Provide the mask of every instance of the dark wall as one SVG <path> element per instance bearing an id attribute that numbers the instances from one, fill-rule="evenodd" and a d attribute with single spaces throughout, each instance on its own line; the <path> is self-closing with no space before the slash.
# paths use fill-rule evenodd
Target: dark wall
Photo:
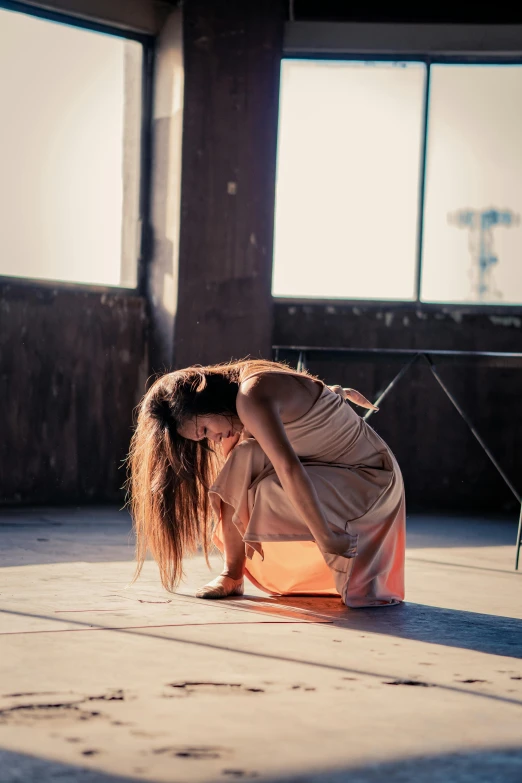
<path id="1" fill-rule="evenodd" d="M 371 424 L 388 442 L 402 465 L 410 507 L 501 511 L 515 509 L 515 499 L 425 365 L 412 367 L 383 402 L 380 412 L 371 417 Z M 334 346 L 360 348 L 412 348 L 429 350 L 522 351 L 522 316 L 512 308 L 487 314 L 458 308 L 398 306 L 382 307 L 367 304 L 349 305 L 290 304 L 279 301 L 275 307 L 274 343 L 290 345 Z M 522 493 L 522 452 L 520 445 L 522 410 L 519 401 L 522 394 L 522 368 L 511 365 L 483 368 L 474 361 L 441 364 L 438 369 L 443 380 L 462 405 L 517 489 Z M 402 366 L 400 361 L 361 360 L 355 361 L 330 355 L 321 360 L 315 355 L 308 368 L 328 382 L 357 388 L 372 400 L 385 388 Z"/>
<path id="2" fill-rule="evenodd" d="M 27 503 L 106 502 L 122 498 L 121 487 L 125 477 L 120 463 L 127 453 L 131 432 L 132 412 L 144 388 L 147 372 L 147 356 L 144 303 L 142 299 L 129 295 L 4 283 L 0 285 L 0 503 Z"/>

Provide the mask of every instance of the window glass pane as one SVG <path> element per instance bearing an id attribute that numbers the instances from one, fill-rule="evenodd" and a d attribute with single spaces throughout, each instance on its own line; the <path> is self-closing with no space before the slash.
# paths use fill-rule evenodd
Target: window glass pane
<path id="1" fill-rule="evenodd" d="M 411 63 L 283 60 L 279 124 L 273 293 L 280 296 L 406 299 L 414 298 L 417 251 L 419 185 L 426 69 L 422 63 Z"/>
<path id="2" fill-rule="evenodd" d="M 422 298 L 427 301 L 457 302 L 522 303 L 522 231 L 519 217 L 522 212 L 522 66 L 500 65 L 433 65 L 431 71 L 427 169 L 423 245 Z"/>
<path id="3" fill-rule="evenodd" d="M 142 44 L 0 9 L 0 104 L 3 113 L 0 128 L 0 205 L 2 248 L 0 274 L 96 284 L 135 286 L 138 247 L 140 111 Z"/>

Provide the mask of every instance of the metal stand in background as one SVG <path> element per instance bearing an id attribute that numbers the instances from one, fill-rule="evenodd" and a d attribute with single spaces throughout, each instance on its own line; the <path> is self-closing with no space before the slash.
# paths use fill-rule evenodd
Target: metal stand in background
<path id="1" fill-rule="evenodd" d="M 522 498 L 490 450 L 461 406 L 441 378 L 435 366 L 434 356 L 450 358 L 467 357 L 495 359 L 509 359 L 522 360 L 522 354 L 493 352 L 445 351 L 417 351 L 413 349 L 394 350 L 390 349 L 360 349 L 320 348 L 308 346 L 274 346 L 275 360 L 279 359 L 280 351 L 298 353 L 297 370 L 301 371 L 306 369 L 307 354 L 312 352 L 325 353 L 345 354 L 356 356 L 389 355 L 410 357 L 408 362 L 403 366 L 374 403 L 377 408 L 388 394 L 419 359 L 424 359 L 427 363 L 432 374 L 451 402 L 516 499 L 520 509 L 516 546 L 515 569 L 519 570 L 520 551 L 522 547 Z M 370 410 L 363 417 L 366 422 L 374 412 Z"/>
<path id="2" fill-rule="evenodd" d="M 378 408 L 381 402 L 400 380 L 416 362 L 420 356 L 420 354 L 415 354 L 407 364 L 403 366 L 399 372 L 377 399 L 373 404 Z M 368 420 L 374 411 L 370 410 L 363 416 L 364 420 Z"/>
<path id="3" fill-rule="evenodd" d="M 518 561 L 520 557 L 520 548 L 522 545 L 522 505 L 520 511 L 520 515 L 518 519 L 517 547 L 517 552 L 515 560 L 515 567 L 518 572 Z"/>

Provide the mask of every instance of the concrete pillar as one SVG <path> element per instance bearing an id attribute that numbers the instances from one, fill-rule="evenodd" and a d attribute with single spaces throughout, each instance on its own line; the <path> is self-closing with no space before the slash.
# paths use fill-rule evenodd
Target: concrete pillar
<path id="1" fill-rule="evenodd" d="M 184 5 L 185 90 L 178 304 L 174 344 L 174 359 L 177 366 L 226 360 L 250 355 L 270 357 L 272 336 L 271 282 L 279 78 L 284 26 L 284 4 L 277 0 L 193 0 Z"/>
<path id="2" fill-rule="evenodd" d="M 220 361 L 251 355 L 269 357 L 271 353 L 272 329 L 271 281 L 279 75 L 283 41 L 284 7 L 280 0 L 194 0 L 182 5 L 183 23 L 179 9 L 171 15 L 159 38 L 156 63 L 156 91 L 154 117 L 153 212 L 154 249 L 150 272 L 150 294 L 152 306 L 152 369 Z M 183 111 L 180 199 L 181 106 Z"/>

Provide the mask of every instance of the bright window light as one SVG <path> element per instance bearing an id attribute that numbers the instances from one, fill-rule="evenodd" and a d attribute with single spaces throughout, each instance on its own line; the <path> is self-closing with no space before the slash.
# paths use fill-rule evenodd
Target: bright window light
<path id="1" fill-rule="evenodd" d="M 420 176 L 422 154 L 426 66 L 422 63 L 330 61 L 285 59 L 282 65 L 279 124 L 273 280 L 273 295 L 283 297 L 414 300 L 418 244 Z"/>
<path id="2" fill-rule="evenodd" d="M 421 298 L 426 301 L 453 302 L 476 302 L 510 304 L 522 303 L 522 97 L 522 65 L 431 65 L 431 74 Z"/>
<path id="3" fill-rule="evenodd" d="M 136 42 L 0 9 L 0 105 L 3 111 L 0 126 L 0 204 L 2 248 L 0 275 L 74 282 L 132 287 L 136 285 L 139 238 L 139 170 L 142 45 Z"/>

